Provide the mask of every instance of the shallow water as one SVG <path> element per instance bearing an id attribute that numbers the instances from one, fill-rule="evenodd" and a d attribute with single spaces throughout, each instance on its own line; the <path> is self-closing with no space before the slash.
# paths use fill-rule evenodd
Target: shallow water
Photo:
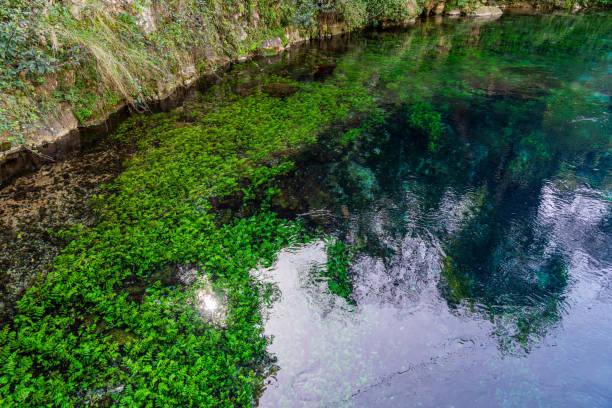
<path id="1" fill-rule="evenodd" d="M 459 21 L 427 22 L 407 31 L 371 34 L 353 39 L 345 52 L 332 55 L 337 66 L 329 81 L 359 81 L 380 101 L 380 112 L 329 132 L 328 142 L 300 162 L 298 191 L 308 196 L 310 214 L 325 215 L 311 218 L 328 232 L 331 238 L 284 251 L 271 269 L 259 271 L 260 276 L 277 283 L 281 294 L 269 313 L 265 334 L 275 337 L 269 351 L 277 358 L 277 369 L 260 401 L 261 407 L 410 407 L 415 406 L 476 407 L 608 407 L 612 405 L 612 357 L 609 342 L 612 332 L 612 203 L 611 199 L 612 19 L 608 13 L 583 16 L 506 16 L 496 21 Z M 334 239 L 349 247 L 348 284 L 351 292 L 343 298 L 330 292 L 332 286 L 318 271 L 327 269 Z M 339 148 L 337 139 L 351 141 Z"/>
<path id="2" fill-rule="evenodd" d="M 51 269 L 54 257 L 73 239 L 71 235 L 84 226 L 92 226 L 96 221 L 96 216 L 86 204 L 94 195 L 102 192 L 102 186 L 111 181 L 122 169 L 122 161 L 128 154 L 128 149 L 119 150 L 117 146 L 102 140 L 98 145 L 76 157 L 63 161 L 46 163 L 36 173 L 23 175 L 8 185 L 0 189 L 0 324 L 4 324 L 13 318 L 15 303 L 27 288 L 43 277 Z M 66 234 L 59 234 L 60 230 L 73 232 Z"/>

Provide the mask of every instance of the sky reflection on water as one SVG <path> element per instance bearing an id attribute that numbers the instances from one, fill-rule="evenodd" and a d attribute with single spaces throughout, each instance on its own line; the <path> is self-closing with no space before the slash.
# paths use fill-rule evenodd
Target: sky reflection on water
<path id="1" fill-rule="evenodd" d="M 332 81 L 368 79 L 373 93 L 387 103 L 383 116 L 362 127 L 358 144 L 340 157 L 302 162 L 302 179 L 317 178 L 331 201 L 325 205 L 335 214 L 334 235 L 354 249 L 349 268 L 354 305 L 330 293 L 326 282 L 313 278 L 313 270 L 325 268 L 327 244 L 321 241 L 282 252 L 273 268 L 259 272 L 278 286 L 282 295 L 271 311 L 265 329 L 274 339 L 269 351 L 277 357 L 278 368 L 260 401 L 261 407 L 493 407 L 608 407 L 612 405 L 612 357 L 608 340 L 612 334 L 612 253 L 611 148 L 610 29 L 603 28 L 610 15 L 579 17 L 504 17 L 498 22 L 425 24 L 410 32 L 373 35 L 337 58 L 338 67 Z M 442 128 L 429 126 L 438 119 Z"/>

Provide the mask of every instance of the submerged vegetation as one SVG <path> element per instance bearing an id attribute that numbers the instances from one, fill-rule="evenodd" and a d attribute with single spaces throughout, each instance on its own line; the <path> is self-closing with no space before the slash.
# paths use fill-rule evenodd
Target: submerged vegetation
<path id="1" fill-rule="evenodd" d="M 315 142 L 320 129 L 330 123 L 346 120 L 373 105 L 365 91 L 349 86 L 341 88 L 314 82 L 306 85 L 294 84 L 300 90 L 292 96 L 277 98 L 257 92 L 243 99 L 233 95 L 213 106 L 204 105 L 184 115 L 178 113 L 136 117 L 123 124 L 117 135 L 121 141 L 137 145 L 137 152 L 125 170 L 107 190 L 107 194 L 94 199 L 100 221 L 95 227 L 81 231 L 59 258 L 44 282 L 28 291 L 19 303 L 16 318 L 2 328 L 0 394 L 4 404 L 15 406 L 116 404 L 122 406 L 252 406 L 262 381 L 261 369 L 268 340 L 262 336 L 260 306 L 266 297 L 266 289 L 251 278 L 248 272 L 262 262 L 269 263 L 278 249 L 292 241 L 300 225 L 282 220 L 270 211 L 268 202 L 275 191 L 273 180 L 291 169 L 290 153 Z M 193 295 L 198 285 L 183 288 L 178 277 L 162 280 L 157 272 L 168 268 L 178 270 L 189 264 L 225 293 L 228 300 L 226 322 L 220 327 L 199 314 Z M 246 212 L 242 218 L 224 221 L 220 203 L 231 196 L 242 201 Z"/>
<path id="2" fill-rule="evenodd" d="M 350 304 L 355 304 L 355 300 L 351 297 L 353 290 L 352 278 L 349 269 L 352 256 L 350 247 L 345 244 L 342 240 L 332 238 L 326 245 L 327 260 L 324 268 L 315 268 L 314 273 L 316 280 L 325 281 L 331 294 L 339 296 L 343 298 Z"/>
<path id="3" fill-rule="evenodd" d="M 338 138 L 351 141 L 345 153 L 330 165 L 325 181 L 335 198 L 354 216 L 347 225 L 338 227 L 348 242 L 362 242 L 353 258 L 361 262 L 365 259 L 380 260 L 391 275 L 411 247 L 404 248 L 406 236 L 417 236 L 442 248 L 438 289 L 453 311 L 482 314 L 495 323 L 494 334 L 503 353 L 526 353 L 560 320 L 563 313 L 565 296 L 569 283 L 567 254 L 551 245 L 551 228 L 528 223 L 539 205 L 538 196 L 550 180 L 575 185 L 574 171 L 587 183 L 598 188 L 611 183 L 610 97 L 599 90 L 606 89 L 608 42 L 600 40 L 612 34 L 604 19 L 586 16 L 582 18 L 539 17 L 530 22 L 539 28 L 530 32 L 526 18 L 521 29 L 511 20 L 489 25 L 457 26 L 453 38 L 431 35 L 432 26 L 414 30 L 421 34 L 402 38 L 382 34 L 361 49 L 359 56 L 339 62 L 338 71 L 351 80 L 369 85 L 383 100 L 396 102 L 384 114 L 374 115 Z M 549 51 L 556 64 L 543 66 L 533 49 Z M 554 35 L 533 38 L 524 33 L 541 33 L 546 26 Z M 478 46 L 459 47 L 455 44 L 468 44 L 477 29 Z M 358 289 L 360 276 L 351 275 L 348 280 Z M 401 285 L 401 277 L 395 277 L 395 285 Z M 434 224 L 429 217 L 441 217 Z M 410 285 L 405 292 L 418 290 Z M 359 293 L 350 295 L 359 302 Z M 379 290 L 392 292 L 394 287 Z"/>

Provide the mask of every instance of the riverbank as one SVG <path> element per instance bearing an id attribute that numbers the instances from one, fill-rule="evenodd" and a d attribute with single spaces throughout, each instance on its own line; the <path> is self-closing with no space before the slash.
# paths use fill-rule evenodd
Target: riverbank
<path id="1" fill-rule="evenodd" d="M 247 60 L 259 55 L 274 55 L 298 44 L 314 39 L 337 35 L 370 26 L 388 26 L 412 24 L 418 16 L 440 15 L 491 18 L 499 17 L 504 9 L 512 8 L 547 11 L 558 9 L 577 11 L 584 8 L 607 6 L 605 2 L 563 4 L 556 2 L 502 2 L 498 7 L 476 3 L 394 0 L 359 2 L 343 1 L 315 6 L 306 1 L 298 7 L 284 2 L 273 7 L 260 2 L 212 3 L 202 11 L 195 0 L 184 4 L 164 3 L 74 1 L 69 5 L 40 3 L 35 0 L 21 0 L 6 5 L 2 18 L 8 37 L 1 40 L 5 51 L 0 62 L 4 68 L 0 82 L 0 186 L 18 175 L 39 168 L 42 163 L 66 157 L 109 132 L 133 112 L 169 110 L 177 106 L 190 88 L 204 77 L 213 77 L 233 63 Z"/>
<path id="2" fill-rule="evenodd" d="M 335 21 L 323 22 L 301 29 L 281 24 L 281 19 L 287 18 L 286 5 L 278 9 L 241 3 L 237 9 L 225 2 L 212 2 L 211 9 L 200 9 L 197 1 L 181 5 L 171 3 L 154 5 L 135 2 L 119 3 L 80 1 L 68 6 L 61 3 L 50 5 L 26 0 L 7 4 L 2 16 L 9 37 L 4 39 L 5 54 L 0 62 L 4 68 L 0 82 L 0 186 L 16 176 L 38 168 L 43 163 L 67 157 L 113 130 L 132 113 L 166 111 L 176 107 L 195 84 L 212 83 L 235 62 L 241 62 L 259 55 L 272 56 L 315 37 L 320 38 L 349 31 L 346 25 Z M 35 50 L 30 58 L 24 49 Z"/>

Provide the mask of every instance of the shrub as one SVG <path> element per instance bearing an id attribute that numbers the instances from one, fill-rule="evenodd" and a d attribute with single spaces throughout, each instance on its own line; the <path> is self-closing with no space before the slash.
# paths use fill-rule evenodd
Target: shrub
<path id="1" fill-rule="evenodd" d="M 373 22 L 378 23 L 385 21 L 390 21 L 399 22 L 414 17 L 415 13 L 415 5 L 417 4 L 410 0 L 368 0 L 367 8 L 370 18 Z"/>
<path id="2" fill-rule="evenodd" d="M 40 29 L 40 20 L 39 16 L 42 11 L 41 1 L 22 1 L 0 0 L 0 91 L 16 87 L 21 87 L 23 84 L 22 80 L 27 76 L 31 79 L 48 72 L 53 72 L 56 68 L 58 61 L 53 55 L 51 47 L 41 42 L 44 37 Z"/>

